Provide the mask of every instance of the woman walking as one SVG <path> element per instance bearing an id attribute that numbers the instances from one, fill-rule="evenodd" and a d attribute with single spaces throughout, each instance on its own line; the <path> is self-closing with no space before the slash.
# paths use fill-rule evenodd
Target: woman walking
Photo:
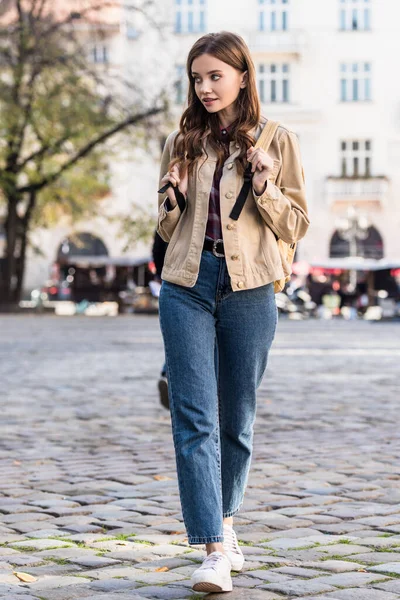
<path id="1" fill-rule="evenodd" d="M 205 544 L 207 556 L 192 576 L 192 589 L 205 592 L 232 591 L 231 570 L 241 571 L 244 561 L 233 526 L 233 517 L 242 506 L 252 456 L 253 426 L 256 414 L 256 392 L 264 373 L 277 322 L 274 281 L 285 276 L 277 239 L 290 244 L 305 236 L 308 224 L 303 174 L 297 138 L 292 131 L 279 126 L 267 153 L 254 145 L 268 119 L 261 116 L 253 63 L 248 48 L 240 36 L 227 32 L 202 36 L 190 50 L 187 61 L 187 74 L 189 79 L 188 106 L 181 117 L 179 129 L 167 137 L 161 163 L 160 184 L 166 191 L 159 195 L 158 233 L 169 243 L 164 264 L 160 297 L 160 320 L 166 353 L 172 426 L 182 513 L 190 545 Z M 251 163 L 252 183 L 239 218 L 231 213 L 244 182 L 246 166 Z"/>

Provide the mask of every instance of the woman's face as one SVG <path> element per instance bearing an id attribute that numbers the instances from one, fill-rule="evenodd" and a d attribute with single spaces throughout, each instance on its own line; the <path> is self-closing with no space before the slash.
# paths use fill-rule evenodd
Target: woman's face
<path id="1" fill-rule="evenodd" d="M 246 87 L 246 82 L 247 72 L 244 73 L 209 54 L 204 54 L 193 60 L 191 70 L 194 80 L 195 92 L 209 113 L 215 113 L 233 106 L 239 94 L 241 88 Z"/>

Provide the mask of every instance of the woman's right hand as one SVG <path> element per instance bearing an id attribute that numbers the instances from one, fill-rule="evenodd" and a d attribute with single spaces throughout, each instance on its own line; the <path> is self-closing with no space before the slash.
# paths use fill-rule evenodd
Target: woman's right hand
<path id="1" fill-rule="evenodd" d="M 161 180 L 161 184 L 162 186 L 171 181 L 173 187 L 169 187 L 166 192 L 169 199 L 172 207 L 175 207 L 177 204 L 175 193 L 173 188 L 178 186 L 178 188 L 183 194 L 186 200 L 188 182 L 188 178 L 187 171 L 181 179 L 178 165 L 174 165 L 171 170 L 172 171 L 167 172 Z"/>

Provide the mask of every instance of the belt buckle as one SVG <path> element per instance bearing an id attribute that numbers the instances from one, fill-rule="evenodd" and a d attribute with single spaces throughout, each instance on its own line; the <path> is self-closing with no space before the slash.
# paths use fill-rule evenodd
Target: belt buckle
<path id="1" fill-rule="evenodd" d="M 212 251 L 215 257 L 224 257 L 225 255 L 224 253 L 220 254 L 222 253 L 217 252 L 217 244 L 219 243 L 223 244 L 223 240 L 222 239 L 218 239 L 213 242 L 213 246 Z"/>

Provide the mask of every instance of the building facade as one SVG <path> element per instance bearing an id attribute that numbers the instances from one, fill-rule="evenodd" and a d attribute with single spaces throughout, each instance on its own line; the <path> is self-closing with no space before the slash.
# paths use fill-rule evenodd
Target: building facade
<path id="1" fill-rule="evenodd" d="M 340 224 L 350 208 L 357 213 L 367 229 L 365 239 L 359 242 L 357 253 L 367 257 L 399 261 L 400 257 L 400 90 L 394 62 L 400 53 L 400 37 L 397 32 L 400 5 L 397 0 L 352 0 L 246 0 L 158 0 L 158 16 L 163 25 L 162 32 L 156 31 L 139 14 L 122 7 L 108 35 L 100 40 L 88 39 L 88 53 L 94 63 L 108 63 L 142 86 L 143 94 L 165 93 L 171 102 L 173 119 L 161 127 L 151 155 L 142 152 L 126 156 L 113 167 L 112 197 L 107 200 L 107 205 L 128 210 L 131 201 L 148 203 L 156 215 L 156 193 L 161 143 L 167 133 L 176 127 L 184 107 L 187 85 L 185 62 L 188 51 L 196 39 L 206 32 L 228 30 L 240 33 L 249 45 L 256 66 L 258 86 L 264 116 L 280 122 L 298 134 L 303 159 L 311 223 L 308 235 L 299 245 L 299 259 L 312 262 L 349 253 L 349 245 L 340 234 Z M 102 239 L 110 255 L 119 256 L 125 244 L 108 224 L 98 221 L 71 228 L 65 226 L 36 234 L 45 255 L 42 259 L 29 257 L 26 288 L 40 284 L 64 239 L 74 231 L 88 232 Z M 144 255 L 149 250 L 142 246 L 131 252 Z"/>

